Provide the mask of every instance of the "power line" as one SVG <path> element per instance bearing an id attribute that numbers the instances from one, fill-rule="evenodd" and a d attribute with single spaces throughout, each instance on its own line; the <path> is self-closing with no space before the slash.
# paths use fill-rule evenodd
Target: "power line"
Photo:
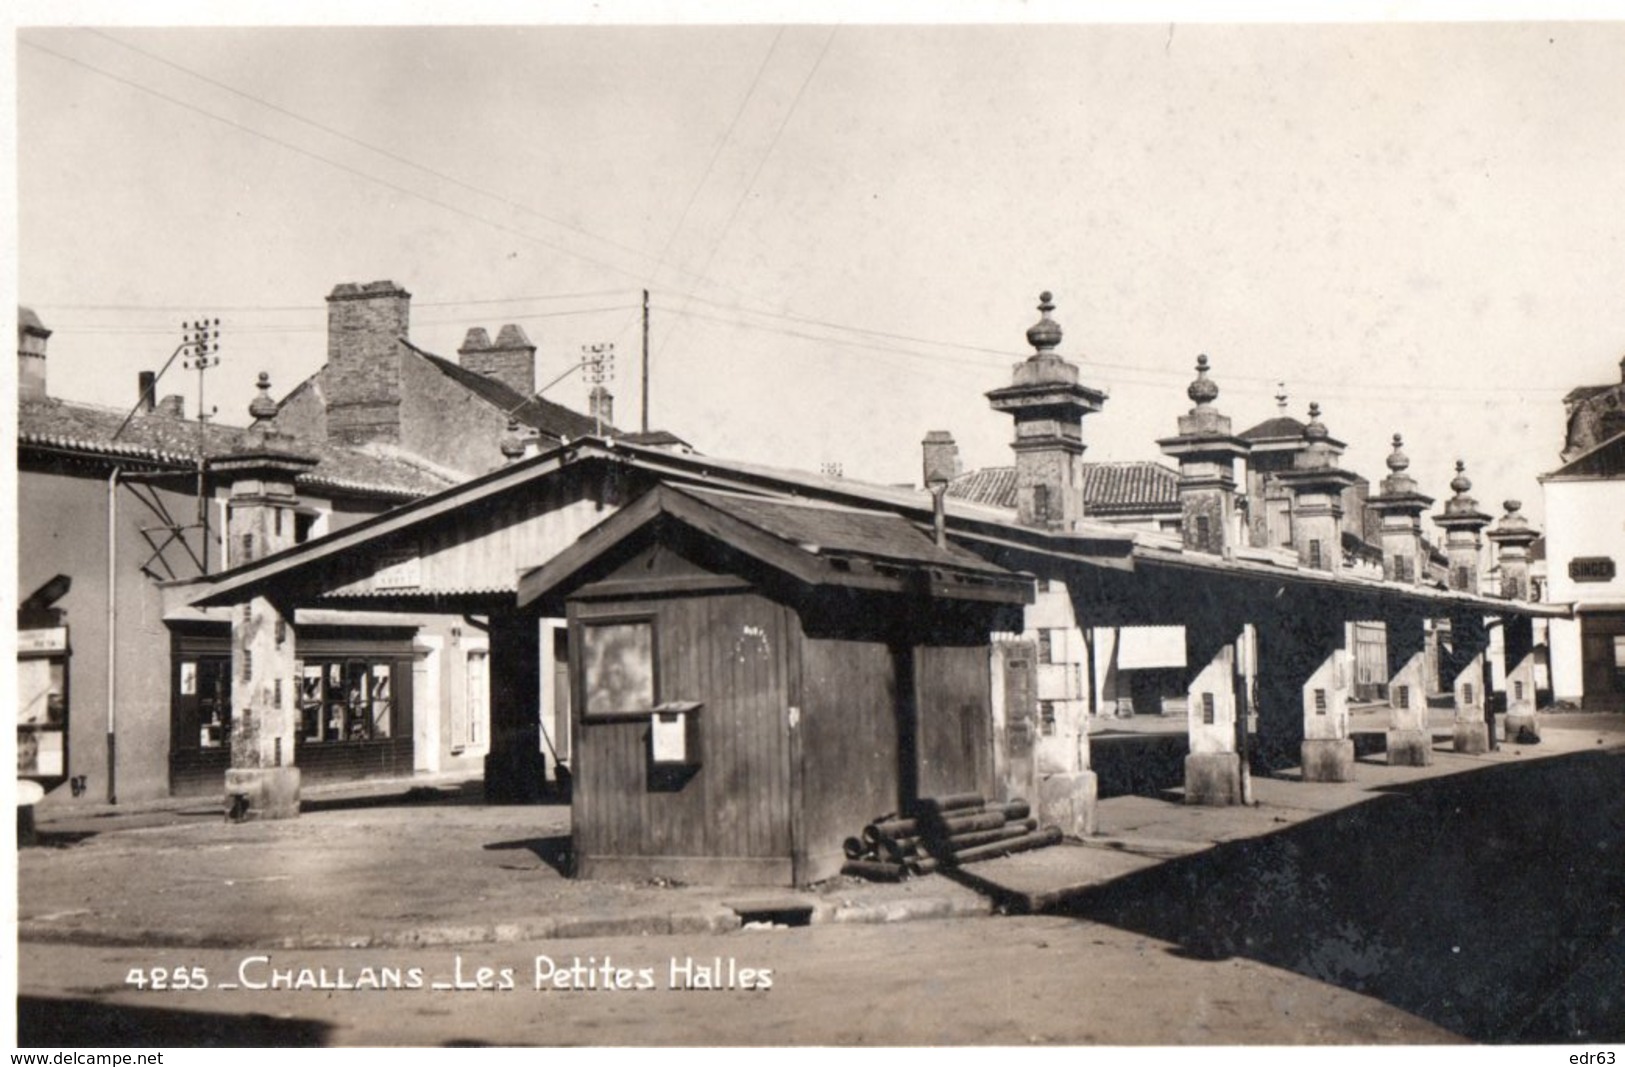
<path id="1" fill-rule="evenodd" d="M 706 276 L 716 255 L 724 243 L 733 224 L 788 124 L 798 107 L 807 87 L 820 67 L 832 43 L 838 27 L 832 27 L 817 58 L 802 80 L 789 106 L 777 125 L 773 134 L 750 177 L 735 202 L 699 273 L 701 277 Z M 663 353 L 672 336 L 668 332 L 659 352 Z"/>
<path id="2" fill-rule="evenodd" d="M 741 99 L 723 136 L 718 142 L 699 180 L 695 185 L 678 219 L 656 259 L 656 273 L 666 262 L 666 257 L 682 229 L 694 204 L 709 178 L 723 150 L 732 138 L 735 129 L 755 92 L 784 33 L 784 27 L 780 26 L 777 31 L 755 74 L 750 85 Z M 655 274 L 651 273 L 649 280 L 653 281 Z"/>
<path id="3" fill-rule="evenodd" d="M 86 28 L 86 32 L 94 34 L 114 44 L 301 123 L 425 174 L 485 197 L 527 215 L 644 259 L 655 258 L 656 269 L 663 265 L 664 250 L 660 258 L 651 257 L 650 253 L 537 211 L 527 205 L 427 166 L 220 81 L 178 63 L 161 55 L 143 49 L 98 30 Z M 678 266 L 677 270 L 702 282 L 710 280 Z"/>
<path id="4" fill-rule="evenodd" d="M 71 322 L 52 326 L 53 330 L 71 334 L 95 333 L 113 335 L 142 335 L 172 333 L 172 328 L 157 326 L 117 326 L 109 324 L 92 324 L 76 325 Z M 620 305 L 518 315 L 510 314 L 503 316 L 513 322 L 615 312 L 630 308 L 637 309 L 638 305 Z M 280 334 L 324 332 L 327 328 L 323 323 L 298 325 L 233 326 L 232 334 Z M 421 326 L 466 325 L 466 319 L 434 319 L 417 322 Z"/>
<path id="5" fill-rule="evenodd" d="M 454 213 L 569 256 L 640 281 L 643 275 L 453 205 L 350 166 L 136 82 L 111 73 L 84 61 L 60 53 L 31 41 L 20 42 L 28 47 L 85 69 L 126 86 L 148 94 L 361 179 Z"/>

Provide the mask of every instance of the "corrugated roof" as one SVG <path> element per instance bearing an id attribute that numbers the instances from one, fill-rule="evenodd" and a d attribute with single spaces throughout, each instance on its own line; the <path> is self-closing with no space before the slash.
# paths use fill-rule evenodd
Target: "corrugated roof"
<path id="1" fill-rule="evenodd" d="M 825 556 L 856 556 L 870 559 L 947 567 L 970 572 L 1004 575 L 1008 572 L 955 545 L 937 546 L 931 536 L 896 513 L 875 512 L 815 502 L 796 502 L 686 487 L 682 491 L 717 510 L 798 548 Z"/>
<path id="2" fill-rule="evenodd" d="M 138 414 L 118 433 L 127 412 L 110 408 L 55 399 L 20 402 L 18 409 L 18 449 L 27 447 L 146 462 L 179 468 L 195 466 L 199 454 L 200 423 L 156 412 Z M 317 466 L 298 479 L 302 486 L 351 494 L 412 498 L 438 492 L 455 484 L 455 480 L 402 458 L 375 454 L 322 441 L 300 440 L 298 450 L 317 459 Z M 210 422 L 201 424 L 202 451 L 207 457 L 229 452 L 241 445 L 246 430 Z"/>
<path id="3" fill-rule="evenodd" d="M 1161 464 L 1149 461 L 1083 463 L 1082 468 L 1085 512 L 1099 515 L 1176 510 L 1180 507 L 1177 472 Z M 1014 467 L 994 467 L 962 474 L 949 485 L 948 495 L 976 503 L 1011 509 L 1016 507 L 1016 479 Z"/>

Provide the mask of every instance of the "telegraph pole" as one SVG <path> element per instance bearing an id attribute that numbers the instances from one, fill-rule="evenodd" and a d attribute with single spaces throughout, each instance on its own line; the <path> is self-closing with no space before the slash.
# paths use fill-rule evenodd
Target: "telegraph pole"
<path id="1" fill-rule="evenodd" d="M 649 416 L 649 329 L 650 323 L 649 290 L 645 288 L 642 292 L 642 340 L 641 399 L 642 410 L 641 429 L 645 435 L 650 431 Z"/>
<path id="2" fill-rule="evenodd" d="M 183 362 L 183 368 L 196 370 L 198 375 L 197 521 L 201 531 L 203 572 L 208 574 L 210 531 L 205 486 L 206 424 L 212 413 L 205 405 L 205 372 L 221 363 L 218 353 L 219 322 L 217 318 L 212 320 L 200 319 L 194 323 L 182 325 L 188 331 L 187 344 L 191 346 L 195 354 Z"/>
<path id="3" fill-rule="evenodd" d="M 582 365 L 587 368 L 589 379 L 594 385 L 588 401 L 595 424 L 595 436 L 602 436 L 605 418 L 603 409 L 606 390 L 602 387 L 606 377 L 613 377 L 615 347 L 613 341 L 582 346 L 583 356 Z"/>

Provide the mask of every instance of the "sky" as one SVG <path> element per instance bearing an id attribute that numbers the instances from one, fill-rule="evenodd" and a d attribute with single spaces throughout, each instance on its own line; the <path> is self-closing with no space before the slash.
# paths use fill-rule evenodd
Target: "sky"
<path id="1" fill-rule="evenodd" d="M 918 482 L 922 436 L 952 431 L 968 469 L 1010 463 L 1011 421 L 988 408 L 984 393 L 1007 383 L 1042 290 L 1053 291 L 1064 354 L 1110 399 L 1083 427 L 1090 460 L 1161 459 L 1155 439 L 1174 434 L 1198 353 L 1209 355 L 1222 409 L 1239 430 L 1277 414 L 1277 392 L 1300 420 L 1314 400 L 1353 468 L 1376 482 L 1397 431 L 1423 491 L 1443 501 L 1459 458 L 1485 511 L 1516 497 L 1540 520 L 1538 475 L 1558 466 L 1566 391 L 1617 380 L 1625 347 L 1625 77 L 1625 21 L 1258 24 L 1016 22 L 1039 7 L 987 4 L 983 24 L 740 23 L 711 25 L 132 26 L 112 8 L 71 27 L 25 24 L 15 37 L 17 296 L 49 326 L 52 394 L 127 409 L 140 371 L 160 368 L 195 317 L 220 318 L 220 366 L 206 374 L 205 403 L 240 425 L 262 369 L 282 396 L 325 362 L 325 296 L 339 283 L 391 279 L 412 292 L 412 342 L 451 358 L 469 327 L 519 323 L 538 347 L 538 384 L 570 371 L 587 345 L 613 343 L 617 422 L 639 425 L 640 290 L 651 291 L 649 420 L 709 453 L 890 483 Z M 159 387 L 198 407 L 198 375 L 176 364 Z M 589 382 L 576 370 L 544 395 L 582 409 Z"/>

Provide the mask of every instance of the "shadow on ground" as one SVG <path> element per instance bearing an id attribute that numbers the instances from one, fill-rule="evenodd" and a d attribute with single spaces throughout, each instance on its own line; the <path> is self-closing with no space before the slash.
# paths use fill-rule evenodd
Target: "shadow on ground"
<path id="1" fill-rule="evenodd" d="M 303 798 L 299 809 L 304 813 L 330 811 L 355 810 L 429 803 L 485 804 L 483 785 L 480 781 L 470 781 L 448 786 L 420 785 L 409 787 L 403 791 L 384 794 Z"/>
<path id="2" fill-rule="evenodd" d="M 565 835 L 519 839 L 485 844 L 483 848 L 488 851 L 515 850 L 528 850 L 562 876 L 568 877 L 572 876 L 571 836 Z"/>
<path id="3" fill-rule="evenodd" d="M 1625 1039 L 1625 819 L 1625 752 L 1599 752 L 1510 764 L 1385 790 L 1377 799 L 1263 837 L 1234 842 L 1133 874 L 1075 896 L 1055 912 L 1131 930 L 1175 944 L 1180 955 L 1201 959 L 1249 958 L 1370 995 L 1478 1042 L 1564 1042 Z"/>
<path id="4" fill-rule="evenodd" d="M 90 999 L 19 996 L 17 1006 L 17 1043 L 21 1047 L 312 1047 L 328 1044 L 331 1027 L 322 1021 L 180 1010 L 106 1003 Z"/>

